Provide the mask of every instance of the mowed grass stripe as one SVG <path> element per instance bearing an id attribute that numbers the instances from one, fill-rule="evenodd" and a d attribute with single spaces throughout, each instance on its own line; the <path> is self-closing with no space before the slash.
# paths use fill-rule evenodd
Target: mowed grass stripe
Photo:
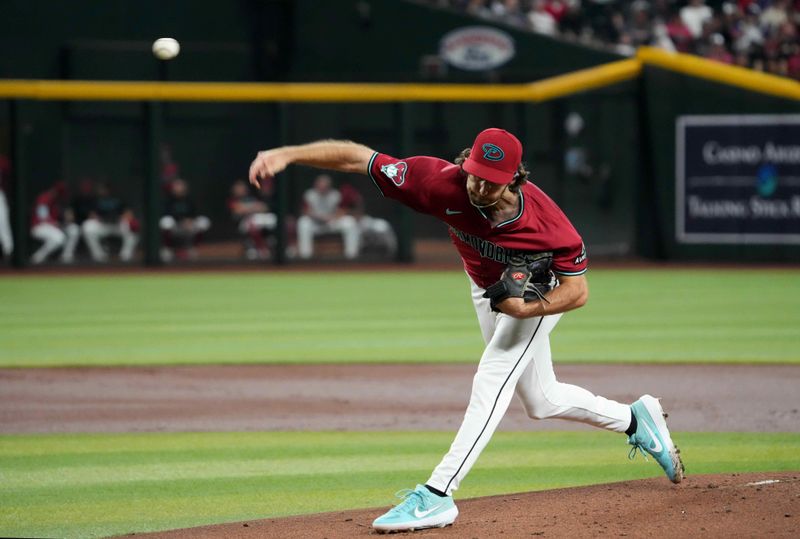
<path id="1" fill-rule="evenodd" d="M 0 536 L 91 537 L 330 510 L 389 505 L 394 491 L 424 481 L 450 444 L 452 432 L 336 433 L 201 433 L 7 436 L 0 438 Z M 458 493 L 458 498 L 662 476 L 657 464 L 638 458 L 632 463 L 626 459 L 628 447 L 623 436 L 598 432 L 497 433 Z M 800 434 L 680 434 L 675 436 L 681 445 L 689 473 L 800 470 Z"/>
<path id="2" fill-rule="evenodd" d="M 483 347 L 469 296 L 467 279 L 462 272 L 326 272 L 318 272 L 76 276 L 45 278 L 4 277 L 0 283 L 0 366 L 193 364 L 214 363 L 415 362 L 478 361 Z M 588 273 L 591 297 L 587 307 L 565 315 L 551 338 L 556 362 L 800 362 L 800 282 L 797 272 L 782 270 L 626 270 L 594 269 Z"/>

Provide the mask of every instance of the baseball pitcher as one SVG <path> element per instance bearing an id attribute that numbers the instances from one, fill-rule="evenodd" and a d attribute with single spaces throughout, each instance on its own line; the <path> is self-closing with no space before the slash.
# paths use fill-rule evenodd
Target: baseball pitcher
<path id="1" fill-rule="evenodd" d="M 352 142 L 331 140 L 261 151 L 250 166 L 250 181 L 257 185 L 259 179 L 273 176 L 293 164 L 368 175 L 382 194 L 421 212 L 436 217 L 448 225 L 451 240 L 461 255 L 470 282 L 472 298 L 486 347 L 479 363 L 465 417 L 450 449 L 425 483 L 401 492 L 402 502 L 372 523 L 375 529 L 382 532 L 450 526 L 459 513 L 452 497 L 490 439 L 516 393 L 532 419 L 556 418 L 577 421 L 627 435 L 632 457 L 637 449 L 653 456 L 674 484 L 683 479 L 683 466 L 666 424 L 660 401 L 646 394 L 630 406 L 598 396 L 582 388 L 555 380 L 548 337 L 563 313 L 583 306 L 588 299 L 587 254 L 580 236 L 559 207 L 542 191 L 527 179 L 529 174 L 521 162 L 523 149 L 519 140 L 507 131 L 494 128 L 480 132 L 471 148 L 465 149 L 454 163 L 426 155 L 398 159 Z"/>

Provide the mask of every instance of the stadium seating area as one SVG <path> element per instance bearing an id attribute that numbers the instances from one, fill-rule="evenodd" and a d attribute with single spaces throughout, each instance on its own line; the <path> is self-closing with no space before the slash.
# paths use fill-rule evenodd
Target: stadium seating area
<path id="1" fill-rule="evenodd" d="M 703 0 L 636 0 L 632 2 L 616 0 L 423 0 L 429 4 L 442 8 L 464 11 L 482 19 L 498 21 L 534 32 L 570 39 L 597 46 L 611 47 L 622 54 L 633 54 L 638 46 L 647 45 L 680 52 L 695 54 L 728 64 L 733 64 L 800 80 L 800 42 L 797 35 L 800 24 L 800 0 L 742 0 L 723 2 L 707 2 Z"/>

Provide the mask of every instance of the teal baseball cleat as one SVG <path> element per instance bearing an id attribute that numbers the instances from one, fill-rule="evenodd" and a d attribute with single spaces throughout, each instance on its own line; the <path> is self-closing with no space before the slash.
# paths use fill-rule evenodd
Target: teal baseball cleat
<path id="1" fill-rule="evenodd" d="M 650 454 L 664 470 L 668 478 L 674 483 L 680 483 L 684 476 L 684 466 L 680 457 L 680 452 L 671 439 L 665 420 L 667 416 L 664 412 L 659 400 L 649 395 L 645 395 L 631 405 L 631 410 L 637 421 L 636 432 L 629 437 L 628 443 L 633 446 L 628 458 L 633 459 L 637 449 L 643 453 Z"/>
<path id="2" fill-rule="evenodd" d="M 442 497 L 432 493 L 423 485 L 417 485 L 414 490 L 406 489 L 399 491 L 396 496 L 404 500 L 373 522 L 373 528 L 380 532 L 403 531 L 410 531 L 427 528 L 444 527 L 452 524 L 458 515 L 458 510 L 454 503 L 452 496 Z"/>

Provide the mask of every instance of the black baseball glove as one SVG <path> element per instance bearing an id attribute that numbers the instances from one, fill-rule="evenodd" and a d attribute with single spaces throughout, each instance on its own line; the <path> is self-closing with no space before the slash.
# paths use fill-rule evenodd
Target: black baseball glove
<path id="1" fill-rule="evenodd" d="M 497 304 L 510 297 L 521 297 L 526 302 L 540 300 L 550 303 L 544 295 L 556 286 L 555 276 L 550 269 L 552 262 L 552 253 L 547 252 L 531 256 L 515 256 L 511 258 L 499 281 L 488 287 L 482 297 L 490 299 L 492 310 L 498 311 Z"/>

